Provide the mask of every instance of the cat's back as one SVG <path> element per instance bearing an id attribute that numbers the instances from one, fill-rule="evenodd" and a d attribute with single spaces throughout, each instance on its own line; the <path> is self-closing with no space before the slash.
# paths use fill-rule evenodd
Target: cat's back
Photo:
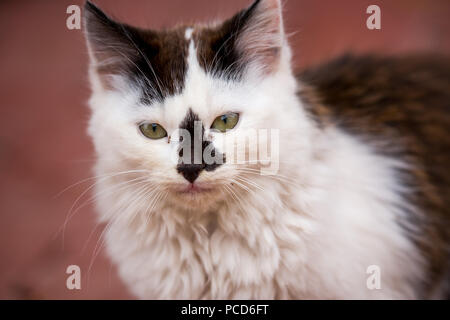
<path id="1" fill-rule="evenodd" d="M 411 56 L 403 58 L 394 58 L 370 56 L 355 57 L 350 55 L 346 55 L 323 65 L 309 69 L 299 74 L 299 78 L 305 83 L 312 87 L 304 89 L 302 96 L 307 99 L 311 98 L 323 105 L 322 109 L 318 109 L 313 106 L 310 110 L 317 115 L 319 120 L 325 120 L 329 115 L 332 120 L 338 120 L 342 128 L 356 132 L 365 130 L 364 125 L 369 124 L 377 129 L 392 129 L 400 134 L 407 134 L 422 135 L 423 139 L 435 138 L 441 135 L 449 140 L 440 139 L 439 144 L 445 144 L 450 145 L 450 140 L 448 136 L 450 120 L 450 58 L 438 56 Z"/>
<path id="2" fill-rule="evenodd" d="M 427 56 L 416 56 L 393 58 L 369 56 L 356 57 L 347 55 L 320 66 L 305 71 L 298 76 L 302 83 L 300 95 L 305 104 L 320 126 L 337 126 L 349 134 L 355 135 L 372 144 L 377 152 L 400 159 L 412 164 L 412 168 L 400 173 L 399 177 L 410 190 L 407 200 L 419 208 L 420 214 L 411 214 L 407 224 L 412 222 L 420 231 L 406 230 L 424 253 L 430 263 L 430 275 L 426 285 L 429 295 L 436 289 L 433 284 L 442 281 L 442 277 L 448 277 L 449 263 L 450 232 L 446 228 L 450 221 L 450 118 L 450 61 L 447 57 Z"/>

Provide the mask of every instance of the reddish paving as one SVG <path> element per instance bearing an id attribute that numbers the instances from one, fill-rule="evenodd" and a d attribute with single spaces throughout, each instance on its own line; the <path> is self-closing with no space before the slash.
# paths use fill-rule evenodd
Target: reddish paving
<path id="1" fill-rule="evenodd" d="M 94 159 L 92 146 L 85 132 L 88 115 L 86 104 L 89 92 L 86 80 L 87 55 L 81 31 L 70 31 L 65 27 L 66 9 L 69 4 L 82 4 L 79 0 L 49 1 L 2 0 L 0 4 L 0 102 L 1 106 L 0 151 L 0 299 L 7 299 L 116 299 L 132 297 L 117 277 L 116 270 L 102 252 L 93 260 L 94 249 L 101 232 L 101 226 L 95 230 L 96 222 L 92 206 L 83 207 L 69 222 L 65 231 L 65 242 L 57 232 L 63 224 L 67 213 L 76 199 L 90 184 L 83 184 L 55 197 L 64 188 L 91 175 L 90 168 Z M 336 1 L 287 1 L 285 8 L 288 32 L 298 31 L 290 37 L 294 48 L 296 66 L 303 67 L 317 63 L 346 51 L 397 53 L 428 51 L 450 53 L 450 42 L 448 36 L 450 29 L 450 0 L 420 0 L 374 1 L 382 7 L 382 31 L 370 31 L 365 28 L 365 10 L 373 1 L 360 0 Z M 152 0 L 122 1 L 95 1 L 115 16 L 142 26 L 155 27 L 166 27 L 180 21 L 202 20 L 229 15 L 249 2 L 245 0 L 212 1 L 202 0 Z M 66 267 L 71 264 L 80 265 L 82 272 L 82 291 L 69 291 L 66 287 Z"/>

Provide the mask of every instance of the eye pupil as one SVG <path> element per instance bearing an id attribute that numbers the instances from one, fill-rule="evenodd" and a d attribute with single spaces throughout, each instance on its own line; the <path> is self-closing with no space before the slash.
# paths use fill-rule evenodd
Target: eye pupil
<path id="1" fill-rule="evenodd" d="M 151 139 L 161 139 L 167 136 L 167 133 L 163 127 L 156 123 L 145 123 L 141 125 L 140 124 L 139 128 L 143 135 L 148 138 Z"/>
<path id="2" fill-rule="evenodd" d="M 234 128 L 237 124 L 239 120 L 239 114 L 237 113 L 230 113 L 232 112 L 225 114 L 220 116 L 216 118 L 211 126 L 211 128 L 219 131 L 224 133 L 228 130 L 230 130 Z"/>
<path id="3" fill-rule="evenodd" d="M 223 115 L 221 120 L 226 124 L 227 124 L 228 117 L 226 116 L 228 115 Z"/>

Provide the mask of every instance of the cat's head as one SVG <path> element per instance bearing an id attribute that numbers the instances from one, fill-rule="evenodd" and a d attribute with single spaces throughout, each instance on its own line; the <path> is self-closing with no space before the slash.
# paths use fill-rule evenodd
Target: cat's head
<path id="1" fill-rule="evenodd" d="M 98 167 L 103 174 L 130 171 L 142 172 L 156 186 L 170 193 L 170 199 L 184 205 L 197 206 L 226 197 L 228 188 L 235 184 L 247 186 L 258 179 L 255 173 L 268 164 L 261 161 L 261 151 L 252 147 L 266 145 L 272 162 L 271 170 L 278 170 L 278 149 L 288 137 L 301 140 L 298 134 L 302 115 L 296 101 L 296 83 L 291 70 L 291 52 L 284 33 L 280 0 L 257 0 L 249 7 L 224 22 L 211 25 L 190 25 L 162 31 L 144 30 L 114 21 L 89 1 L 85 7 L 85 27 L 91 61 L 90 76 L 93 93 L 90 102 L 93 112 L 89 129 L 94 141 L 99 159 Z M 235 156 L 230 156 L 230 146 L 235 146 L 236 137 L 248 136 L 249 142 L 243 150 L 235 149 Z M 247 161 L 236 163 L 239 153 L 244 153 Z M 213 161 L 204 161 L 209 154 Z"/>

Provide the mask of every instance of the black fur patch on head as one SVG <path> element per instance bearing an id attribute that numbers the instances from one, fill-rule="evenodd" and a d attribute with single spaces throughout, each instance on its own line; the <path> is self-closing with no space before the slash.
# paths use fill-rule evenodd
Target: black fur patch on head
<path id="1" fill-rule="evenodd" d="M 162 101 L 167 97 L 182 92 L 185 80 L 190 39 L 185 36 L 186 26 L 163 31 L 144 30 L 115 21 L 90 2 L 86 2 L 84 13 L 85 28 L 95 67 L 105 88 L 111 88 L 115 86 L 111 79 L 111 75 L 124 75 L 128 81 L 142 92 L 141 102 L 148 105 L 154 100 Z M 205 27 L 193 28 L 192 39 L 196 46 L 198 63 L 206 72 L 222 78 L 240 80 L 250 63 L 258 62 L 261 71 L 270 72 L 276 67 L 280 54 L 281 40 L 280 16 L 276 6 L 265 1 L 256 0 L 250 7 L 240 12 L 230 19 L 216 27 L 210 28 Z"/>
<path id="2" fill-rule="evenodd" d="M 144 30 L 114 21 L 110 18 L 97 7 L 88 1 L 84 8 L 85 28 L 87 36 L 96 64 L 97 71 L 106 87 L 110 86 L 110 75 L 125 75 L 126 79 L 142 91 L 142 102 L 149 103 L 154 100 L 162 100 L 166 97 L 181 92 L 184 86 L 184 80 L 187 68 L 186 60 L 188 49 L 188 43 L 184 38 L 183 28 L 158 32 L 150 30 Z"/>
<path id="3" fill-rule="evenodd" d="M 203 155 L 206 149 L 210 146 L 212 142 L 205 139 L 204 135 L 205 129 L 198 116 L 190 108 L 184 119 L 180 124 L 179 128 L 188 131 L 191 139 L 190 144 L 190 150 L 191 154 L 190 159 L 184 159 L 183 149 L 181 149 L 179 154 L 181 162 L 177 167 L 177 171 L 185 177 L 189 182 L 193 183 L 198 177 L 202 170 L 213 171 L 225 162 L 225 156 L 220 154 L 218 156 L 222 159 L 221 163 L 215 163 L 209 164 L 205 163 Z M 211 153 L 214 158 L 217 152 L 214 148 Z M 201 145 L 201 148 L 195 148 L 196 145 Z M 196 151 L 202 154 L 195 154 Z"/>
<path id="4" fill-rule="evenodd" d="M 251 18 L 261 0 L 257 0 L 248 8 L 240 12 L 233 17 L 222 24 L 215 28 L 209 28 L 203 29 L 193 35 L 198 46 L 197 51 L 199 64 L 205 70 L 213 74 L 222 76 L 229 79 L 239 79 L 242 75 L 246 66 L 241 56 L 243 54 L 237 50 L 237 42 L 243 31 L 250 22 Z"/>
<path id="5" fill-rule="evenodd" d="M 264 75 L 270 74 L 276 70 L 279 64 L 284 36 L 282 25 L 281 9 L 277 1 L 263 1 L 257 0 L 248 8 L 240 12 L 217 27 L 209 28 L 200 28 L 194 32 L 194 39 L 196 43 L 198 60 L 200 65 L 207 73 L 227 79 L 241 80 L 250 65 L 257 64 L 257 71 Z"/>

